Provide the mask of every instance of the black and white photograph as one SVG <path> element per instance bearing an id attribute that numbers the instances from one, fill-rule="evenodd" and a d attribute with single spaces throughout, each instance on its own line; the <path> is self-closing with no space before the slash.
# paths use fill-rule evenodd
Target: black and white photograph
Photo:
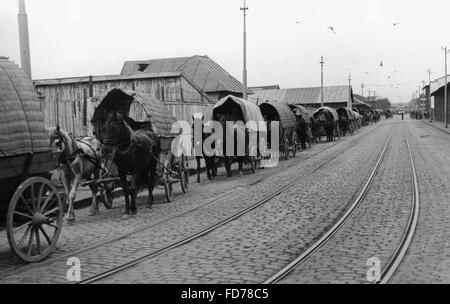
<path id="1" fill-rule="evenodd" d="M 236 303 L 247 300 L 258 302 L 276 298 L 271 287 L 311 284 L 450 284 L 450 178 L 449 75 L 450 37 L 448 0 L 338 0 L 258 0 L 0 0 L 0 285 L 21 284 L 118 284 L 178 286 L 170 302 L 190 301 Z"/>

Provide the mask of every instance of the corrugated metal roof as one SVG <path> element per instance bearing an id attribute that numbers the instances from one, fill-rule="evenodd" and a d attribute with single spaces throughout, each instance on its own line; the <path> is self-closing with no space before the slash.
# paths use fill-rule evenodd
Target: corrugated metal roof
<path id="1" fill-rule="evenodd" d="M 312 88 L 298 88 L 288 89 L 255 91 L 253 96 L 248 97 L 260 104 L 261 103 L 267 101 L 275 101 L 284 102 L 288 104 L 321 104 L 321 87 L 314 87 Z M 349 90 L 349 86 L 332 86 L 328 87 L 324 87 L 324 103 L 327 104 L 348 102 L 350 94 Z"/>
<path id="2" fill-rule="evenodd" d="M 371 106 L 368 102 L 369 100 L 368 98 L 357 94 L 353 94 L 354 99 L 353 101 L 353 105 L 362 105 L 368 108 L 371 108 Z"/>
<path id="3" fill-rule="evenodd" d="M 279 90 L 280 88 L 280 86 L 278 85 L 269 85 L 267 86 L 252 87 L 248 88 L 253 91 L 262 90 Z"/>
<path id="4" fill-rule="evenodd" d="M 169 58 L 148 60 L 132 61 L 125 62 L 122 70 L 121 75 L 128 75 L 146 73 L 150 73 L 173 72 L 178 71 L 178 69 L 186 63 L 191 57 L 180 57 L 178 58 Z M 140 67 L 144 67 L 145 65 L 148 65 L 143 71 L 139 71 Z"/>
<path id="5" fill-rule="evenodd" d="M 242 93 L 242 84 L 234 77 L 213 60 L 207 56 L 202 56 L 196 55 L 191 57 L 172 58 L 137 61 L 130 61 L 125 63 L 121 73 L 121 75 L 130 75 L 167 72 L 178 72 L 182 73 L 184 77 L 191 81 L 198 87 L 206 93 L 222 91 L 237 93 Z M 248 89 L 248 93 L 252 94 L 252 91 Z"/>

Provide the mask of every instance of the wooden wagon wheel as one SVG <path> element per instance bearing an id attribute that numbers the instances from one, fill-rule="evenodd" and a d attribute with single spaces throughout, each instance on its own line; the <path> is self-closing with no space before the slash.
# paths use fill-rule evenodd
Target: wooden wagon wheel
<path id="1" fill-rule="evenodd" d="M 173 188 L 171 180 L 171 172 L 170 174 L 171 167 L 170 163 L 167 159 L 164 164 L 163 183 L 163 187 L 164 185 L 166 199 L 168 203 L 172 202 L 173 198 Z"/>
<path id="2" fill-rule="evenodd" d="M 183 193 L 185 193 L 188 191 L 189 185 L 189 173 L 187 167 L 187 160 L 185 156 L 183 154 L 181 157 L 179 169 L 180 181 L 180 183 Z"/>
<path id="3" fill-rule="evenodd" d="M 16 190 L 10 202 L 7 217 L 7 234 L 9 243 L 12 250 L 20 259 L 29 263 L 42 261 L 51 254 L 55 247 L 62 229 L 63 213 L 63 204 L 57 190 L 47 179 L 39 177 L 32 177 L 23 182 Z"/>

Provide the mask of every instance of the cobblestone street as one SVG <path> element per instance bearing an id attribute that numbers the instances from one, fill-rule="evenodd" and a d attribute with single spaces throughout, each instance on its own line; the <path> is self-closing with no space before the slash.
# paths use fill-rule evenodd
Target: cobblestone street
<path id="1" fill-rule="evenodd" d="M 67 258 L 72 257 L 80 258 L 82 279 L 87 279 L 143 257 L 142 261 L 97 282 L 106 283 L 262 283 L 299 256 L 326 233 L 348 210 L 368 178 L 388 138 L 392 134 L 383 160 L 365 197 L 339 231 L 305 261 L 295 267 L 280 283 L 367 283 L 368 259 L 373 258 L 379 259 L 382 269 L 392 256 L 406 229 L 411 210 L 412 180 L 405 135 L 409 137 L 419 182 L 421 207 L 417 229 L 404 259 L 392 278 L 391 283 L 407 283 L 450 282 L 448 253 L 450 230 L 447 219 L 450 214 L 446 207 L 450 191 L 447 187 L 450 171 L 445 165 L 450 160 L 446 152 L 450 147 L 450 136 L 422 122 L 394 118 L 363 129 L 334 143 L 323 143 L 280 163 L 276 168 L 260 170 L 255 175 L 248 172 L 242 177 L 226 178 L 221 168 L 215 181 L 207 181 L 203 173 L 201 184 L 192 184 L 189 193 L 182 195 L 176 189 L 175 204 L 164 203 L 163 192 L 157 191 L 157 202 L 151 211 L 145 208 L 145 194 L 140 199 L 138 216 L 127 219 L 122 218 L 124 200 L 117 198 L 115 209 L 103 210 L 97 217 L 89 217 L 87 209 L 77 210 L 77 222 L 71 226 L 65 226 L 56 252 L 46 261 L 36 264 L 21 264 L 9 251 L 5 232 L 0 232 L 0 283 L 67 283 Z M 250 207 L 253 209 L 207 232 L 203 231 Z M 200 237 L 166 250 L 167 246 L 184 240 L 202 232 Z"/>

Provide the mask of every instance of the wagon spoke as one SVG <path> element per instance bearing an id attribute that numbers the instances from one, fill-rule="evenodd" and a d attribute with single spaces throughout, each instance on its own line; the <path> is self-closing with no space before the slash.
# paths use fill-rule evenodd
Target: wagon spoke
<path id="1" fill-rule="evenodd" d="M 40 229 L 41 231 L 48 243 L 50 246 L 52 243 L 52 242 L 50 238 L 46 232 L 42 227 L 39 227 L 39 231 Z"/>
<path id="2" fill-rule="evenodd" d="M 57 207 L 49 211 L 48 211 L 42 215 L 47 216 L 51 214 L 60 210 L 60 207 Z"/>
<path id="3" fill-rule="evenodd" d="M 18 211 L 15 211 L 14 214 L 18 214 L 17 215 L 31 219 L 34 217 L 31 216 Z"/>
<path id="4" fill-rule="evenodd" d="M 27 251 L 27 255 L 31 255 L 32 246 L 34 238 L 34 226 L 31 230 L 30 238 L 28 244 Z"/>
<path id="5" fill-rule="evenodd" d="M 58 229 L 58 227 L 52 224 L 48 223 L 44 223 L 44 224 L 53 228 L 56 230 Z"/>
<path id="6" fill-rule="evenodd" d="M 56 200 L 55 199 L 57 199 L 56 195 L 54 194 L 56 193 L 52 193 L 46 200 L 43 205 L 40 209 L 40 212 L 43 213 L 48 204 L 52 201 L 52 202 Z M 50 199 L 52 198 L 54 197 L 56 198 L 52 200 Z"/>
<path id="7" fill-rule="evenodd" d="M 30 227 L 32 223 L 32 221 L 30 221 L 22 225 L 14 230 L 14 233 L 17 233 L 18 232 L 26 227 Z"/>
<path id="8" fill-rule="evenodd" d="M 40 240 L 39 231 L 38 229 L 33 230 L 35 231 L 36 237 L 37 252 L 40 256 L 41 252 L 41 244 Z"/>
<path id="9" fill-rule="evenodd" d="M 40 210 L 40 206 L 41 202 L 44 189 L 45 185 L 46 184 L 42 183 L 40 188 L 39 191 L 37 202 L 37 210 Z"/>
<path id="10" fill-rule="evenodd" d="M 23 197 L 23 193 L 20 197 L 20 200 L 23 201 L 24 204 L 30 213 L 30 214 L 34 214 L 34 212 L 30 207 L 28 203 L 28 199 L 27 201 L 24 196 Z"/>
<path id="11" fill-rule="evenodd" d="M 20 241 L 18 244 L 18 248 L 22 248 L 21 247 L 23 243 L 26 239 L 29 233 L 32 228 L 32 226 L 30 225 L 25 232 Z"/>
<path id="12" fill-rule="evenodd" d="M 34 183 L 32 183 L 31 186 L 31 195 L 30 195 L 32 207 L 34 213 L 37 212 L 36 204 L 35 199 L 35 192 Z"/>

